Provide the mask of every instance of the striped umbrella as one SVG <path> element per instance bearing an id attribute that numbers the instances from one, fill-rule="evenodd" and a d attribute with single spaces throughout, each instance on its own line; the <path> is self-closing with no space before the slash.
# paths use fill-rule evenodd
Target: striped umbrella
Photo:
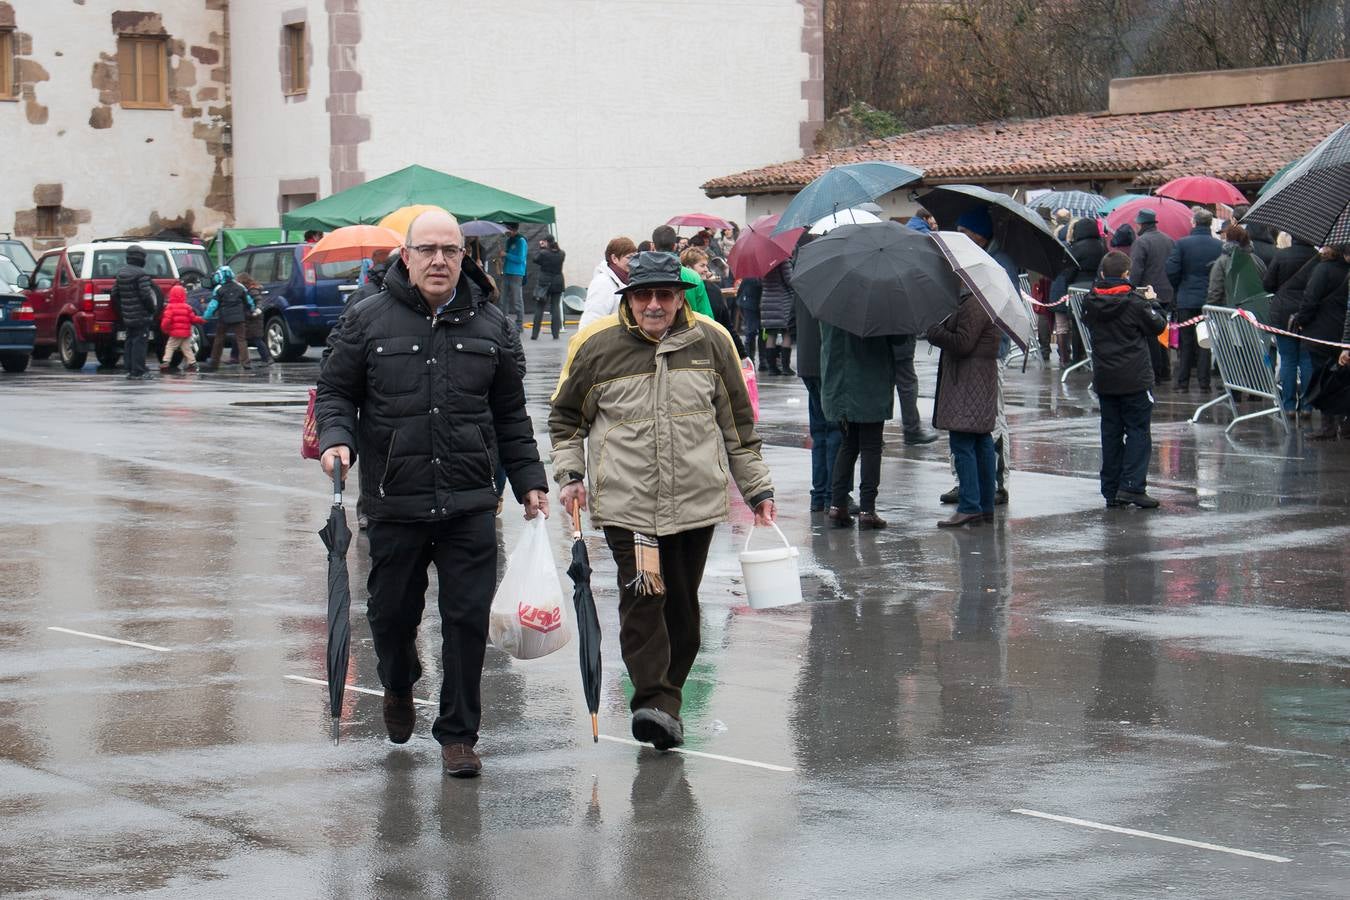
<path id="1" fill-rule="evenodd" d="M 1073 217 L 1098 217 L 1100 209 L 1107 199 L 1102 195 L 1083 191 L 1069 190 L 1067 191 L 1051 191 L 1038 197 L 1026 205 L 1036 210 L 1052 213 L 1061 208 L 1068 209 Z"/>
<path id="2" fill-rule="evenodd" d="M 1273 226 L 1315 245 L 1350 243 L 1350 124 L 1342 126 L 1296 163 L 1252 206 L 1243 220 Z"/>

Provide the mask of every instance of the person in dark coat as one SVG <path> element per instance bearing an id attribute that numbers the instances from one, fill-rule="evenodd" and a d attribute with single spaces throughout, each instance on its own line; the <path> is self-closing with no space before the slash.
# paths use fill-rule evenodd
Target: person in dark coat
<path id="1" fill-rule="evenodd" d="M 1135 230 L 1128 222 L 1121 225 L 1111 237 L 1109 243 L 1111 250 L 1118 250 L 1129 253 L 1136 238 Z"/>
<path id="2" fill-rule="evenodd" d="M 219 368 L 228 332 L 234 339 L 235 346 L 239 349 L 241 369 L 251 371 L 246 337 L 245 320 L 252 308 L 252 299 L 243 286 L 239 284 L 230 266 L 220 266 L 212 277 L 217 287 L 213 288 L 212 298 L 204 313 L 204 317 L 217 319 L 210 362 L 199 366 L 201 372 L 213 372 Z"/>
<path id="3" fill-rule="evenodd" d="M 965 293 L 953 314 L 927 331 L 928 342 L 941 349 L 933 426 L 947 431 L 957 473 L 959 497 L 956 514 L 937 523 L 939 528 L 948 528 L 993 522 L 997 481 L 997 461 L 992 434 L 996 423 L 998 399 L 998 366 L 999 330 L 981 304 L 971 294 Z"/>
<path id="4" fill-rule="evenodd" d="M 156 318 L 158 302 L 158 294 L 152 279 L 145 270 L 146 254 L 141 246 L 134 244 L 126 248 L 126 263 L 117 273 L 112 292 L 113 309 L 117 310 L 126 332 L 124 351 L 128 380 L 140 380 L 149 377 L 146 361 L 150 330 Z"/>
<path id="5" fill-rule="evenodd" d="M 1277 252 L 1263 279 L 1263 289 L 1274 295 L 1270 307 L 1271 325 L 1286 330 L 1292 330 L 1292 320 L 1301 305 L 1304 291 L 1318 260 L 1317 248 L 1295 237 L 1290 245 Z M 1275 335 L 1279 364 L 1278 376 L 1282 408 L 1287 416 L 1311 413 L 1302 401 L 1314 369 L 1307 343 L 1296 337 Z"/>
<path id="6" fill-rule="evenodd" d="M 385 276 L 385 290 L 348 311 L 329 340 L 330 352 L 319 372 L 316 407 L 323 471 L 331 477 L 335 466 L 347 473 L 358 449 L 367 458 L 361 467 L 361 492 L 366 498 L 370 560 L 368 616 L 384 698 L 384 723 L 391 742 L 407 743 L 417 724 L 412 688 L 422 675 L 416 637 L 425 602 L 429 564 L 437 566 L 441 625 L 440 702 L 432 734 L 440 745 L 444 773 L 454 777 L 477 777 L 482 768 L 475 749 L 481 718 L 481 683 L 490 606 L 498 575 L 493 473 L 500 458 L 529 520 L 548 511 L 548 488 L 509 335 L 515 325 L 497 306 L 458 290 L 463 236 L 454 217 L 440 210 L 421 213 L 410 225 L 406 245 Z"/>
<path id="7" fill-rule="evenodd" d="M 1190 234 L 1176 242 L 1166 264 L 1166 275 L 1175 292 L 1175 315 L 1178 322 L 1200 317 L 1207 295 L 1211 268 L 1222 252 L 1222 242 L 1211 235 L 1213 213 L 1197 206 L 1193 211 L 1193 228 Z M 1195 367 L 1200 390 L 1208 393 L 1211 382 L 1211 353 L 1198 346 L 1194 325 L 1180 329 L 1179 358 L 1175 373 L 1174 389 L 1181 391 L 1189 390 L 1190 370 Z"/>
<path id="8" fill-rule="evenodd" d="M 535 307 L 531 339 L 538 340 L 545 308 L 549 309 L 552 338 L 558 340 L 561 324 L 561 295 L 564 288 L 563 266 L 565 255 L 554 238 L 548 237 L 541 240 L 533 261 L 539 269 L 539 282 L 534 291 Z"/>
<path id="9" fill-rule="evenodd" d="M 1174 290 L 1166 274 L 1166 263 L 1174 245 L 1172 238 L 1157 229 L 1156 210 L 1144 207 L 1136 213 L 1137 236 L 1130 248 L 1130 281 L 1132 288 L 1150 287 L 1157 298 L 1155 302 L 1169 319 L 1174 303 Z M 1171 360 L 1170 349 L 1155 341 L 1149 348 L 1156 383 L 1167 383 L 1171 377 Z"/>
<path id="10" fill-rule="evenodd" d="M 1219 256 L 1211 266 L 1206 297 L 1206 305 L 1236 306 L 1253 294 L 1260 295 L 1262 291 L 1258 289 L 1258 281 L 1264 278 L 1266 265 L 1254 252 L 1250 235 L 1244 227 L 1235 223 L 1231 223 L 1225 228 L 1223 245 Z M 1230 294 L 1230 275 L 1234 266 L 1240 264 L 1246 266 L 1249 273 L 1256 268 L 1250 280 L 1245 276 L 1234 284 L 1239 290 L 1245 287 L 1251 292 L 1236 296 Z"/>
<path id="11" fill-rule="evenodd" d="M 1142 508 L 1157 508 L 1158 502 L 1146 493 L 1148 463 L 1151 452 L 1150 424 L 1153 401 L 1150 391 L 1154 383 L 1149 347 L 1167 327 L 1166 320 L 1141 291 L 1131 287 L 1129 276 L 1130 259 L 1123 252 L 1113 251 L 1103 259 L 1100 277 L 1084 300 L 1082 316 L 1093 346 L 1093 383 L 1101 408 L 1102 465 L 1099 485 L 1108 508 L 1132 505 Z"/>
<path id="12" fill-rule="evenodd" d="M 764 276 L 760 308 L 760 322 L 764 337 L 764 352 L 768 358 L 768 373 L 772 375 L 795 375 L 790 363 L 793 302 L 793 293 L 790 286 L 790 272 L 789 263 L 785 261 Z"/>
<path id="13" fill-rule="evenodd" d="M 1262 223 L 1252 223 L 1244 226 L 1250 238 L 1253 252 L 1263 263 L 1264 268 L 1268 270 L 1278 252 L 1276 241 L 1277 233 L 1273 227 Z"/>
<path id="14" fill-rule="evenodd" d="M 1347 315 L 1347 291 L 1350 286 L 1350 262 L 1346 259 L 1350 245 L 1332 245 L 1322 249 L 1320 261 L 1310 276 L 1298 311 L 1293 318 L 1294 330 L 1310 338 L 1327 341 L 1340 341 Z M 1309 342 L 1308 346 L 1313 372 L 1321 369 L 1337 358 L 1337 349 Z M 1322 428 L 1311 437 L 1316 440 L 1333 440 L 1341 429 L 1343 417 L 1323 413 Z"/>
<path id="15" fill-rule="evenodd" d="M 849 510 L 854 467 L 861 456 L 858 525 L 862 529 L 883 529 L 888 524 L 876 514 L 876 502 L 879 486 L 884 423 L 893 416 L 894 356 L 891 339 L 887 337 L 862 338 L 825 323 L 820 323 L 820 353 L 823 413 L 828 420 L 838 423 L 843 435 L 833 468 L 828 517 L 835 527 L 848 527 L 855 521 Z"/>
<path id="16" fill-rule="evenodd" d="M 797 330 L 797 372 L 808 392 L 808 424 L 811 440 L 811 457 L 812 475 L 810 497 L 810 512 L 826 511 L 831 505 L 834 466 L 843 442 L 844 432 L 839 422 L 825 415 L 822 399 L 821 326 L 798 295 L 794 295 L 794 312 Z M 799 247 L 812 236 L 805 233 Z M 851 494 L 852 482 L 851 476 L 847 486 Z"/>
<path id="17" fill-rule="evenodd" d="M 260 365 L 264 367 L 272 366 L 273 359 L 266 340 L 266 321 L 262 310 L 264 296 L 262 285 L 246 274 L 237 275 L 237 281 L 248 291 L 251 310 L 245 320 L 245 334 L 247 345 L 258 352 Z M 232 353 L 231 362 L 237 362 L 240 348 L 235 346 Z"/>
<path id="18" fill-rule="evenodd" d="M 1071 287 L 1089 288 L 1096 278 L 1098 267 L 1107 250 L 1101 238 L 1099 225 L 1095 219 L 1085 217 L 1074 221 L 1069 232 L 1072 239 L 1068 247 L 1076 264 L 1066 266 L 1058 275 L 1052 287 L 1051 294 L 1052 300 L 1058 300 L 1065 296 Z M 1054 307 L 1055 325 L 1054 334 L 1061 367 L 1080 360 L 1085 356 L 1067 305 Z"/>
<path id="19" fill-rule="evenodd" d="M 760 307 L 762 296 L 762 281 L 758 278 L 747 277 L 742 279 L 737 291 L 736 303 L 741 325 L 741 330 L 749 359 L 758 360 L 758 371 L 767 373 L 768 369 L 767 354 L 764 349 L 761 336 L 760 319 Z"/>

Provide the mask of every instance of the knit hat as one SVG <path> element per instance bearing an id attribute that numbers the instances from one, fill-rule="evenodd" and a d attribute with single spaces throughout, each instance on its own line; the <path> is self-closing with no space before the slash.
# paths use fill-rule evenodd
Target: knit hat
<path id="1" fill-rule="evenodd" d="M 958 229 L 963 228 L 988 240 L 993 236 L 993 222 L 987 207 L 976 207 L 968 210 L 960 215 L 956 223 Z"/>

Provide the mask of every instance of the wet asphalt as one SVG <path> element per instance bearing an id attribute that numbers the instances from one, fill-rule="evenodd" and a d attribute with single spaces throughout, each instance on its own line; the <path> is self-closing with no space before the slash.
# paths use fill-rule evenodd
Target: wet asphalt
<path id="1" fill-rule="evenodd" d="M 305 395 L 318 366 L 312 358 L 252 376 L 232 372 L 128 384 L 119 373 L 67 372 L 47 361 L 0 382 L 0 894 L 47 898 L 133 893 L 169 897 L 818 897 L 1343 897 L 1350 893 L 1350 443 L 1318 444 L 1263 419 L 1224 432 L 1227 410 L 1186 421 L 1202 396 L 1158 390 L 1152 483 L 1161 511 L 1106 510 L 1097 491 L 1097 422 L 1084 373 L 1061 386 L 1055 366 L 1008 372 L 1007 401 L 1014 437 L 1011 501 L 995 526 L 943 533 L 938 495 L 952 485 L 944 443 L 908 448 L 888 425 L 879 512 L 891 525 L 880 533 L 835 529 L 810 511 L 805 392 L 796 378 L 762 378 L 762 426 L 786 536 L 800 548 L 805 604 L 760 612 L 747 607 L 737 557 L 751 517 L 739 499 L 715 539 L 703 588 L 703 649 L 685 695 L 686 754 L 662 754 L 628 744 L 626 680 L 618 650 L 614 567 L 596 530 L 587 531 L 605 640 L 600 744 L 591 743 L 573 646 L 542 660 L 519 663 L 490 647 L 484 675 L 483 778 L 444 779 L 425 706 L 413 742 L 398 748 L 385 739 L 364 603 L 365 539 L 352 546 L 353 652 L 340 747 L 330 743 L 324 676 L 324 552 L 316 535 L 332 498 L 321 473 L 298 454 Z M 528 342 L 530 408 L 545 452 L 545 410 L 566 343 Z M 435 602 L 424 620 L 422 698 L 439 683 Z M 501 564 L 524 522 L 511 500 L 500 521 Z M 936 359 L 920 348 L 919 373 L 931 399 Z M 570 537 L 554 517 L 560 578 Z"/>

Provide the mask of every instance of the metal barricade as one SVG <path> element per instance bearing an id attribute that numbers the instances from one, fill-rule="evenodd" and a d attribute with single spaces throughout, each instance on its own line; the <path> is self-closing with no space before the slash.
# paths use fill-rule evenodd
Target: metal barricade
<path id="1" fill-rule="evenodd" d="M 1084 359 L 1065 368 L 1061 377 L 1061 383 L 1066 383 L 1069 375 L 1074 371 L 1085 366 L 1092 371 L 1092 348 L 1090 335 L 1082 320 L 1082 299 L 1088 292 L 1088 288 L 1072 288 L 1068 290 L 1068 305 L 1070 313 L 1079 333 L 1085 352 Z"/>
<path id="2" fill-rule="evenodd" d="M 1013 348 L 1005 358 L 1003 363 L 1005 368 L 1018 358 L 1023 359 L 1025 366 L 1025 359 L 1034 358 L 1043 365 L 1042 348 L 1039 338 L 1037 325 L 1038 317 L 1029 298 L 1031 289 L 1029 276 L 1021 273 L 1018 277 L 1019 298 L 1032 324 L 1032 329 L 1027 341 L 1028 347 L 1026 351 L 1014 344 Z"/>
<path id="3" fill-rule="evenodd" d="M 1225 430 L 1225 434 L 1241 421 L 1273 415 L 1288 433 L 1289 426 L 1282 412 L 1276 375 L 1268 360 L 1268 338 L 1236 310 L 1228 307 L 1206 305 L 1204 309 L 1212 354 L 1218 365 L 1225 389 L 1224 394 L 1198 407 L 1190 422 L 1197 423 L 1204 410 L 1227 400 L 1234 417 Z M 1238 411 L 1234 391 L 1270 401 L 1269 407 L 1243 414 Z"/>

